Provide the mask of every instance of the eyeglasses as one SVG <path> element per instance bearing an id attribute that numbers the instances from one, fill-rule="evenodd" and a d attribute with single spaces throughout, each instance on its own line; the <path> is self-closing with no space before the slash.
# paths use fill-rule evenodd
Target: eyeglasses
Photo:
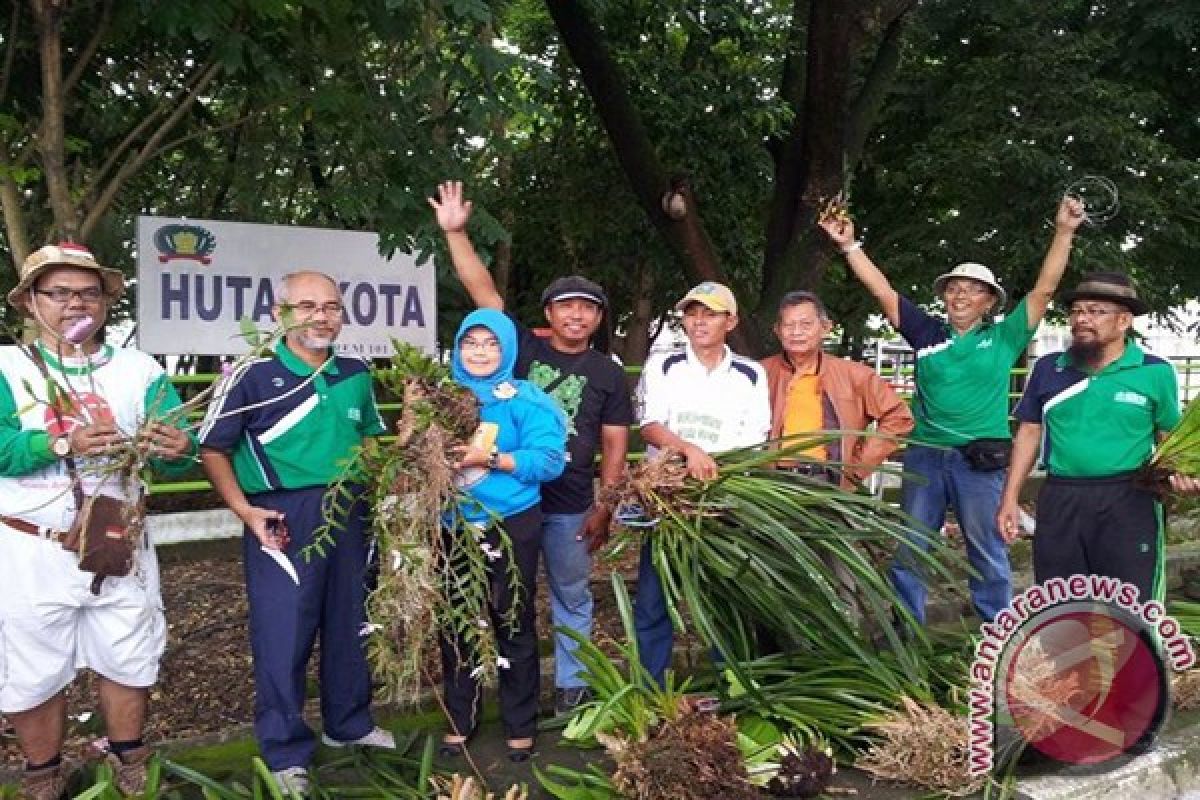
<path id="1" fill-rule="evenodd" d="M 74 296 L 85 304 L 90 305 L 98 304 L 105 295 L 102 289 L 95 287 L 89 287 L 81 289 L 73 289 L 65 287 L 57 287 L 47 290 L 35 289 L 34 292 L 49 299 L 53 303 L 66 306 Z"/>
<path id="2" fill-rule="evenodd" d="M 494 338 L 479 340 L 471 338 L 465 338 L 460 341 L 460 349 L 464 351 L 481 351 L 488 352 L 500 350 L 500 344 L 498 340 Z"/>
<path id="3" fill-rule="evenodd" d="M 990 293 L 990 289 L 986 286 L 975 283 L 967 283 L 947 283 L 944 288 L 944 294 L 951 295 L 963 294 L 969 297 L 980 297 Z"/>
<path id="4" fill-rule="evenodd" d="M 1066 312 L 1069 319 L 1084 317 L 1092 318 L 1121 313 L 1124 309 L 1113 308 L 1109 307 L 1073 307 Z"/>
<path id="5" fill-rule="evenodd" d="M 324 312 L 327 317 L 341 316 L 343 309 L 343 304 L 336 302 L 330 302 L 322 304 L 318 304 L 310 301 L 302 301 L 291 305 L 291 308 L 302 316 L 313 316 L 320 312 Z"/>

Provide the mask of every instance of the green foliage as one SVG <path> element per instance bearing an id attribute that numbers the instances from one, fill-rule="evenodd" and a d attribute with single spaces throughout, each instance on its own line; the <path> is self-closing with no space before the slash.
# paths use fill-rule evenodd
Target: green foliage
<path id="1" fill-rule="evenodd" d="M 1067 0 L 1052 2 L 991 0 L 969 4 L 934 2 L 920 5 L 896 81 L 854 180 L 852 204 L 873 255 L 887 269 L 896 289 L 927 300 L 934 275 L 965 259 L 990 264 L 1015 298 L 1029 291 L 1050 238 L 1054 208 L 1066 185 L 1083 174 L 1100 174 L 1116 182 L 1120 195 L 1120 214 L 1102 227 L 1085 227 L 1078 236 L 1067 284 L 1090 269 L 1118 269 L 1132 273 L 1155 308 L 1162 311 L 1200 290 L 1190 255 L 1195 249 L 1200 197 L 1196 190 L 1197 127 L 1179 115 L 1181 95 L 1196 93 L 1185 42 L 1200 20 L 1195 8 L 1171 7 L 1172 28 L 1165 26 L 1159 5 L 1143 1 L 1103 6 Z M 874 304 L 858 291 L 828 293 L 837 314 L 860 318 Z M 853 281 L 843 275 L 833 286 L 849 287 Z"/>
<path id="2" fill-rule="evenodd" d="M 1188 405 L 1179 424 L 1158 446 L 1150 463 L 1151 468 L 1166 473 L 1177 473 L 1190 477 L 1200 477 L 1200 397 Z"/>
<path id="3" fill-rule="evenodd" d="M 653 563 L 660 576 L 672 618 L 679 629 L 686 627 L 685 616 L 704 641 L 726 657 L 735 673 L 757 653 L 759 633 L 768 631 L 783 644 L 813 653 L 844 653 L 876 666 L 876 646 L 869 641 L 872 634 L 889 647 L 899 672 L 912 682 L 922 679 L 924 636 L 898 599 L 883 567 L 898 541 L 922 539 L 929 551 L 915 556 L 918 568 L 947 577 L 951 565 L 962 565 L 962 559 L 937 535 L 928 531 L 894 507 L 869 496 L 847 492 L 824 481 L 773 468 L 776 461 L 815 443 L 806 439 L 782 451 L 750 448 L 717 455 L 720 476 L 712 482 L 690 481 L 681 462 L 669 458 L 648 460 L 634 469 L 625 483 L 614 490 L 617 505 L 634 498 L 658 524 L 647 531 Z M 904 684 L 889 668 L 874 678 L 894 691 Z M 851 575 L 855 585 L 852 593 L 841 584 L 833 563 Z M 779 587 L 787 587 L 790 602 L 779 604 Z M 737 674 L 745 687 L 754 691 L 746 675 Z M 904 636 L 897 622 L 914 633 Z"/>

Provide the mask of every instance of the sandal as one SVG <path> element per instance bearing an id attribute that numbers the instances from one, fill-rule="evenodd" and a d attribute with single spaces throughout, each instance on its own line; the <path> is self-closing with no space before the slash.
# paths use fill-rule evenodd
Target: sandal
<path id="1" fill-rule="evenodd" d="M 528 744 L 524 745 L 514 745 L 511 740 L 507 743 L 508 749 L 507 758 L 513 763 L 523 763 L 529 761 L 534 751 L 535 742 L 531 737 Z"/>
<path id="2" fill-rule="evenodd" d="M 452 759 L 462 756 L 464 752 L 467 739 L 464 738 L 457 741 L 450 741 L 443 739 L 437 751 L 438 757 L 444 759 Z"/>

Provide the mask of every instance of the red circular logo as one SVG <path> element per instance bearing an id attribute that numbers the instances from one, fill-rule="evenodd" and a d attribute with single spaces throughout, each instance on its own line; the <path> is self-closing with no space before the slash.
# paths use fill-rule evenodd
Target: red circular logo
<path id="1" fill-rule="evenodd" d="M 68 396 L 62 396 L 59 401 L 59 408 L 57 412 L 49 406 L 44 407 L 44 420 L 47 432 L 53 437 L 65 435 L 83 425 L 102 423 L 112 424 L 115 420 L 110 407 L 102 396 L 89 392 L 75 392 Z"/>
<path id="2" fill-rule="evenodd" d="M 1151 742 L 1164 724 L 1169 703 L 1166 667 L 1151 634 L 1132 615 L 1117 607 L 1091 602 L 1074 602 L 1046 611 L 1031 621 L 1028 632 L 1022 631 L 1012 640 L 1003 657 L 997 721 L 1009 722 L 1028 744 L 1049 758 L 1068 764 L 1098 765 L 1140 749 Z"/>

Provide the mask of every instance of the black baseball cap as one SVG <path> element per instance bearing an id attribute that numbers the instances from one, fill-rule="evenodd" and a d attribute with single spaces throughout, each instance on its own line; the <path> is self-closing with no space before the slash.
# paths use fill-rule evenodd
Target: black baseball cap
<path id="1" fill-rule="evenodd" d="M 600 285 L 582 276 L 572 275 L 559 278 L 550 283 L 543 292 L 541 299 L 543 307 L 553 302 L 575 298 L 581 298 L 595 303 L 602 308 L 607 308 L 608 303 L 606 294 Z"/>

